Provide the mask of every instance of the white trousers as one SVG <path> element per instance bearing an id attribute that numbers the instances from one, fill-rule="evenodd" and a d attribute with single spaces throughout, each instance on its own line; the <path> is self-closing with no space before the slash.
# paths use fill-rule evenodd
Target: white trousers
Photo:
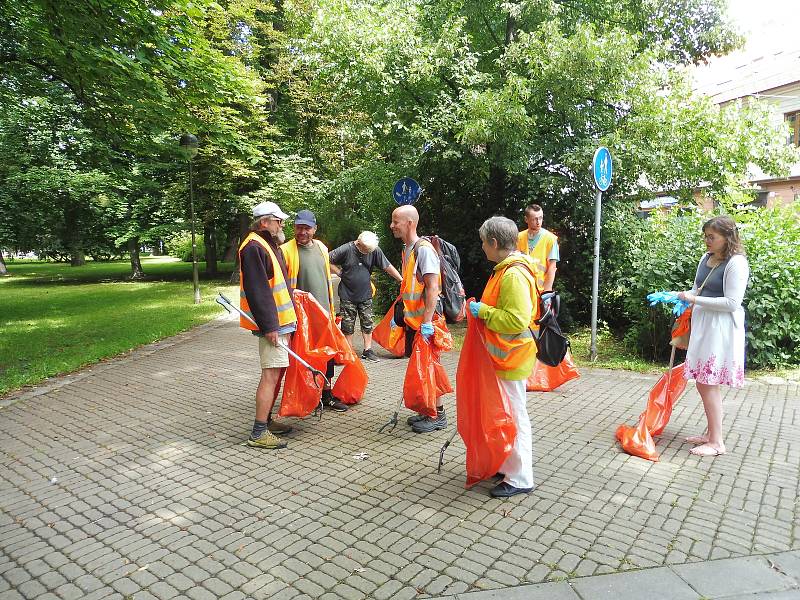
<path id="1" fill-rule="evenodd" d="M 508 396 L 513 419 L 517 429 L 517 436 L 511 452 L 499 469 L 505 476 L 504 481 L 517 488 L 530 488 L 534 487 L 532 467 L 532 430 L 531 423 L 526 406 L 526 380 L 507 381 L 502 379 L 498 380 Z"/>

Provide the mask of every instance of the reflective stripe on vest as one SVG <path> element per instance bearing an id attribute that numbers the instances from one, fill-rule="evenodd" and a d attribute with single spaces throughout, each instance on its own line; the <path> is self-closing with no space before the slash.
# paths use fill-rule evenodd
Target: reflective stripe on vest
<path id="1" fill-rule="evenodd" d="M 273 270 L 273 277 L 269 279 L 270 287 L 276 307 L 279 325 L 283 326 L 296 321 L 296 315 L 287 284 L 284 278 L 278 259 L 270 246 L 262 237 L 255 232 L 251 232 L 242 243 L 239 248 L 239 261 L 241 266 L 241 250 L 251 241 L 259 243 L 264 249 L 271 262 Z M 240 307 L 249 317 L 254 318 L 244 291 L 243 278 L 240 265 Z M 251 331 L 259 331 L 259 328 L 240 315 L 240 326 Z"/>
<path id="2" fill-rule="evenodd" d="M 412 329 L 419 330 L 425 311 L 424 294 L 425 286 L 423 282 L 419 282 L 416 276 L 416 253 L 413 248 L 409 254 L 408 260 L 404 262 L 403 267 L 401 287 L 401 294 L 404 311 L 404 320 Z M 431 244 L 421 238 L 416 248 L 425 245 L 435 252 L 435 250 Z M 441 276 L 440 272 L 437 277 L 441 288 Z"/>
<path id="3" fill-rule="evenodd" d="M 500 371 L 511 371 L 528 361 L 536 351 L 533 336 L 529 328 L 514 334 L 507 334 L 495 332 L 486 327 L 485 331 L 486 347 L 496 369 Z M 499 297 L 502 278 L 509 269 L 515 266 L 524 275 L 530 286 L 531 297 L 535 298 L 536 293 L 533 276 L 525 266 L 515 262 L 511 262 L 500 271 L 495 272 L 487 283 L 480 301 L 496 308 Z"/>

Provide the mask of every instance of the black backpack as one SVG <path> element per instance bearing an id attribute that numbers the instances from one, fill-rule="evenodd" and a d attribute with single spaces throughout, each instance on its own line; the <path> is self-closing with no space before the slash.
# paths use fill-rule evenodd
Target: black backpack
<path id="1" fill-rule="evenodd" d="M 466 316 L 466 295 L 458 273 L 460 269 L 460 257 L 458 251 L 454 245 L 435 235 L 421 237 L 432 244 L 440 259 L 441 287 L 440 298 L 446 322 L 453 323 L 462 321 Z M 416 257 L 417 248 L 415 244 L 414 252 Z"/>
<path id="2" fill-rule="evenodd" d="M 557 318 L 560 307 L 560 296 L 555 292 L 540 292 L 540 311 L 541 317 L 535 321 L 539 326 L 539 335 L 536 341 L 537 345 L 537 359 L 544 364 L 556 368 L 563 360 L 570 346 L 569 340 L 562 333 Z"/>

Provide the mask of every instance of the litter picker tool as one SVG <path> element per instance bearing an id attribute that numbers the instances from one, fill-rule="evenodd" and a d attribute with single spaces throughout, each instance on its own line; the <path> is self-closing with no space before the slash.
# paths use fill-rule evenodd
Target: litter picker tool
<path id="1" fill-rule="evenodd" d="M 451 435 L 449 439 L 445 442 L 440 451 L 439 464 L 438 463 L 437 473 L 441 473 L 441 469 L 444 461 L 444 454 L 446 450 L 452 442 L 459 430 L 456 428 Z"/>
<path id="2" fill-rule="evenodd" d="M 279 340 L 278 345 L 282 347 L 304 367 L 310 371 L 313 377 L 314 383 L 319 389 L 321 387 L 318 382 L 317 377 L 321 377 L 325 384 L 330 388 L 330 382 L 322 371 L 313 367 L 290 348 L 286 344 Z M 253 318 L 238 307 L 232 304 L 230 300 L 222 293 L 218 291 L 218 296 L 215 301 L 222 306 L 227 312 L 231 313 L 236 312 L 254 325 L 257 325 Z"/>
<path id="3" fill-rule="evenodd" d="M 403 402 L 403 398 L 402 393 L 399 399 L 394 412 L 392 418 L 377 431 L 381 434 L 387 427 L 391 426 L 389 432 L 393 431 L 396 427 L 398 423 L 398 418 L 399 412 Z"/>

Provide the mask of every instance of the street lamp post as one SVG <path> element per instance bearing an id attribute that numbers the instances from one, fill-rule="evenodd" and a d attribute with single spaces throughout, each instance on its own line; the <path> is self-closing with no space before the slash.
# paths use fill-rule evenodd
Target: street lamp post
<path id="1" fill-rule="evenodd" d="M 192 270 L 194 293 L 194 304 L 201 303 L 196 243 L 194 206 L 193 193 L 193 169 L 192 160 L 197 154 L 199 145 L 197 137 L 191 134 L 187 133 L 181 136 L 179 143 L 187 159 L 189 167 L 189 189 L 190 209 L 191 231 L 192 253 L 192 260 L 193 266 Z"/>

